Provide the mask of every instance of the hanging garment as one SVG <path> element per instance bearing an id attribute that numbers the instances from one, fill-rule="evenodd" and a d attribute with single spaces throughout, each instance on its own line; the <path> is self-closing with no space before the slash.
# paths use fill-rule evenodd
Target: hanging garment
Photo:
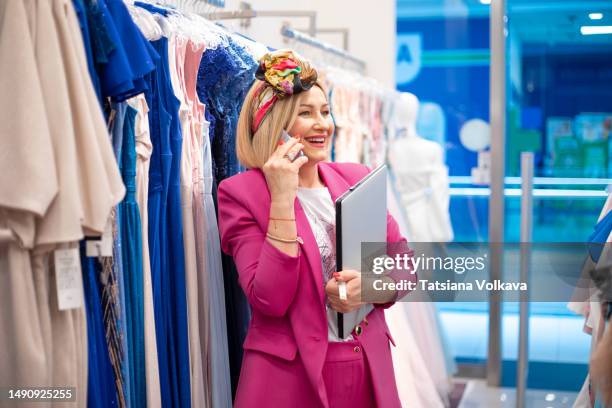
<path id="1" fill-rule="evenodd" d="M 63 242 L 75 242 L 82 238 L 83 232 L 81 221 L 83 214 L 83 206 L 79 192 L 79 185 L 75 174 L 79 174 L 77 161 L 66 159 L 76 157 L 76 143 L 68 92 L 68 83 L 56 23 L 54 19 L 51 2 L 29 1 L 25 2 L 35 22 L 31 29 L 43 101 L 56 101 L 60 103 L 44 103 L 49 127 L 50 140 L 53 146 L 53 154 L 59 191 L 42 218 L 36 221 L 36 245 L 51 245 Z"/>
<path id="2" fill-rule="evenodd" d="M 171 405 L 174 400 L 171 393 L 170 354 L 170 346 L 167 332 L 169 328 L 165 317 L 167 313 L 165 303 L 173 301 L 164 294 L 168 289 L 162 280 L 168 278 L 161 272 L 166 269 L 163 262 L 167 262 L 166 254 L 167 252 L 163 237 L 166 237 L 165 204 L 167 196 L 167 165 L 161 165 L 171 159 L 171 154 L 169 148 L 169 116 L 163 107 L 161 101 L 159 78 L 162 71 L 157 70 L 147 78 L 149 91 L 145 93 L 150 110 L 149 115 L 150 136 L 153 147 L 150 163 L 149 176 L 148 216 L 149 220 L 149 247 L 151 274 L 158 354 L 161 398 L 162 403 Z M 157 66 L 161 66 L 161 60 Z"/>
<path id="3" fill-rule="evenodd" d="M 116 379 L 110 358 L 105 333 L 105 328 L 100 296 L 101 286 L 97 278 L 100 268 L 97 259 L 86 257 L 83 243 L 81 249 L 82 268 L 84 272 L 84 293 L 86 302 L 87 318 L 87 332 L 89 356 L 88 379 L 88 388 L 93 391 L 87 393 L 87 407 L 100 408 L 118 406 Z"/>
<path id="4" fill-rule="evenodd" d="M 183 236 L 185 263 L 185 275 L 187 291 L 188 321 L 190 356 L 190 370 L 191 400 L 194 407 L 204 406 L 206 399 L 204 392 L 204 380 L 200 339 L 198 299 L 198 282 L 193 205 L 193 156 L 192 145 L 194 118 L 185 96 L 184 70 L 186 49 L 191 46 L 186 38 L 177 35 L 170 37 L 169 54 L 169 66 L 174 94 L 180 102 L 179 117 L 183 139 L 181 155 L 180 182 L 181 188 L 182 216 Z"/>
<path id="5" fill-rule="evenodd" d="M 238 166 L 235 160 L 235 132 L 238 115 L 244 97 L 254 78 L 254 72 L 257 65 L 244 48 L 230 38 L 226 38 L 228 45 L 206 50 L 203 55 L 198 74 L 197 91 L 199 98 L 206 106 L 206 118 L 209 123 L 208 132 L 210 139 L 211 162 L 213 178 L 211 190 L 216 203 L 217 182 L 236 173 Z M 225 310 L 227 310 L 227 342 L 229 346 L 229 357 L 232 382 L 232 394 L 235 394 L 239 377 L 243 350 L 242 345 L 246 337 L 250 315 L 248 303 L 238 283 L 238 275 L 232 258 L 224 254 L 221 259 L 223 267 L 225 298 Z"/>
<path id="6" fill-rule="evenodd" d="M 149 110 L 145 97 L 141 94 L 127 101 L 129 105 L 137 111 L 135 122 L 136 164 L 136 195 L 141 219 L 144 304 L 145 355 L 146 363 L 146 378 L 147 406 L 153 407 L 161 406 L 158 353 L 157 348 L 155 320 L 153 305 L 152 283 L 148 237 L 148 181 L 151 155 L 153 148 L 150 138 L 148 114 Z"/>
<path id="7" fill-rule="evenodd" d="M 128 105 L 124 125 L 124 143 L 121 156 L 121 169 L 127 192 L 125 199 L 120 203 L 121 213 L 122 254 L 127 318 L 128 360 L 130 388 L 129 399 L 131 407 L 146 407 L 145 357 L 144 336 L 144 317 L 141 232 L 140 215 L 136 198 L 136 153 L 134 131 L 136 111 Z"/>
<path id="8" fill-rule="evenodd" d="M 17 170 L 20 179 L 28 179 L 28 192 L 18 192 L 21 183 L 12 182 L 0 185 L 1 206 L 12 210 L 2 209 L 2 226 L 10 230 L 9 236 L 21 245 L 20 261 L 13 247 L 8 246 L 6 260 L 12 270 L 19 273 L 18 280 L 6 275 L 2 263 L 2 279 L 11 294 L 2 294 L 9 304 L 2 305 L 3 317 L 18 311 L 22 315 L 10 323 L 2 319 L 2 332 L 10 333 L 12 339 L 5 341 L 0 365 L 4 366 L 5 356 L 13 360 L 10 368 L 2 369 L 2 374 L 16 378 L 1 383 L 19 384 L 20 368 L 26 368 L 29 381 L 41 380 L 24 386 L 76 386 L 76 405 L 85 406 L 87 396 L 87 353 L 84 308 L 58 311 L 52 251 L 57 246 L 83 237 L 83 228 L 100 235 L 112 207 L 124 192 L 116 167 L 112 169 L 112 152 L 100 110 L 91 110 L 91 99 L 96 100 L 95 93 L 83 70 L 84 54 L 77 21 L 70 3 L 62 0 L 46 1 L 3 1 L 0 10 L 0 30 L 9 43 L 1 43 L 2 60 L 11 64 L 0 66 L 0 88 L 8 104 L 2 104 L 2 113 L 10 116 L 1 121 L 9 125 L 9 130 L 1 132 L 2 152 L 10 152 L 3 162 L 2 176 L 10 176 Z M 53 203 L 45 201 L 42 211 L 35 212 L 49 188 L 53 189 Z M 14 309 L 11 301 L 16 292 L 24 304 Z M 42 106 L 54 115 L 50 124 L 46 112 L 36 112 Z M 30 328 L 23 338 L 19 334 L 25 323 Z M 22 314 L 34 311 L 27 306 L 35 304 L 37 316 Z M 9 203 L 17 190 L 19 197 L 14 203 Z M 68 406 L 72 403 L 56 403 L 54 406 Z M 11 330 L 5 330 L 6 324 L 16 326 Z M 28 154 L 21 162 L 20 151 Z M 22 137 L 19 132 L 22 128 L 28 130 Z M 25 32 L 19 33 L 16 24 Z M 45 173 L 36 174 L 44 167 Z"/>
<path id="9" fill-rule="evenodd" d="M 414 294 L 410 294 L 406 297 L 413 297 L 396 303 L 392 308 L 387 309 L 385 313 L 389 329 L 393 337 L 401 339 L 392 350 L 392 356 L 399 396 L 403 406 L 417 407 L 441 407 L 448 406 L 448 393 L 450 389 L 450 377 L 456 370 L 452 356 L 444 340 L 444 333 L 438 319 L 434 305 L 429 302 L 418 302 L 414 299 Z M 397 192 L 389 179 L 387 191 L 387 201 L 390 213 L 396 220 L 402 234 L 407 232 L 404 216 L 397 199 Z"/>
<path id="10" fill-rule="evenodd" d="M 392 336 L 397 339 L 401 339 L 392 350 L 392 355 L 398 392 L 402 406 L 418 408 L 442 408 L 446 406 L 436 387 L 435 380 L 430 376 L 431 371 L 428 365 L 427 355 L 422 354 L 422 350 L 417 342 L 417 338 L 421 335 L 418 329 L 406 315 L 406 306 L 421 305 L 426 303 L 407 303 L 403 301 L 388 309 L 385 314 Z M 437 346 L 434 351 L 438 350 Z"/>
<path id="11" fill-rule="evenodd" d="M 180 185 L 180 163 L 183 141 L 179 116 L 180 103 L 172 92 L 169 68 L 165 63 L 163 67 L 167 87 L 165 93 L 166 105 L 171 116 L 170 140 L 172 155 L 169 184 L 167 209 L 168 213 L 168 235 L 165 242 L 169 245 L 168 274 L 174 274 L 172 285 L 173 295 L 176 300 L 176 307 L 171 309 L 176 330 L 177 362 L 177 373 L 180 407 L 190 407 L 190 362 L 188 331 L 188 320 L 184 249 L 183 230 L 181 222 L 182 216 Z M 168 45 L 166 40 L 166 50 Z"/>
<path id="12" fill-rule="evenodd" d="M 157 57 L 156 53 L 152 48 L 132 19 L 127 8 L 125 3 L 121 0 L 105 0 L 109 11 L 115 24 L 122 48 L 124 48 L 131 76 L 126 83 L 132 83 L 131 88 L 125 88 L 122 92 L 113 94 L 115 101 L 123 101 L 131 97 L 139 94 L 146 90 L 147 86 L 144 77 L 155 69 L 154 59 Z"/>
<path id="13" fill-rule="evenodd" d="M 104 285 L 100 298 L 104 312 L 104 321 L 108 346 L 116 379 L 118 398 L 121 406 L 130 406 L 131 400 L 131 373 L 128 362 L 129 345 L 127 332 L 128 328 L 128 308 L 126 295 L 125 276 L 123 268 L 123 252 L 122 215 L 123 207 L 118 205 L 112 218 L 111 222 L 113 226 L 113 254 L 112 258 L 102 260 L 101 278 Z M 113 104 L 114 110 L 112 116 L 111 133 L 113 149 L 117 163 L 121 163 L 124 135 L 124 127 L 127 108 L 124 103 Z"/>
<path id="14" fill-rule="evenodd" d="M 359 119 L 359 104 L 356 102 L 358 97 L 357 92 L 346 87 L 339 86 L 335 86 L 333 92 L 334 120 L 336 124 L 336 132 L 334 140 L 334 161 L 339 162 L 348 162 L 361 163 L 364 151 L 363 136 Z"/>
<path id="15" fill-rule="evenodd" d="M 417 136 L 401 136 L 392 142 L 389 151 L 388 159 L 394 175 L 394 185 L 398 192 L 407 223 L 407 227 L 410 239 L 414 242 L 447 242 L 453 240 L 453 232 L 449 212 L 450 197 L 449 192 L 448 169 L 444 164 L 442 148 L 436 143 L 421 138 Z M 405 159 L 410 156 L 410 160 Z"/>
<path id="16" fill-rule="evenodd" d="M 121 180 L 102 114 L 89 76 L 86 59 L 86 55 L 77 18 L 69 1 L 54 1 L 54 13 L 58 22 L 58 31 L 61 44 L 66 44 L 61 50 L 65 64 L 73 120 L 77 144 L 77 151 L 81 189 L 81 201 L 86 203 L 83 224 L 86 233 L 91 232 L 99 235 L 104 229 L 110 213 L 110 209 L 124 197 L 125 189 Z M 101 403 L 107 403 L 117 396 L 110 392 Z M 96 357 L 105 360 L 105 356 L 97 353 Z M 104 352 L 104 348 L 97 348 L 98 352 Z M 108 376 L 109 372 L 104 369 L 104 375 Z M 97 315 L 94 310 L 87 313 Z M 90 387 L 92 394 L 96 386 Z M 93 272 L 89 268 L 88 273 Z"/>
<path id="17" fill-rule="evenodd" d="M 145 94 L 150 108 L 150 125 L 153 148 L 149 178 L 149 238 L 157 340 L 160 368 L 160 382 L 162 394 L 162 403 L 181 407 L 190 406 L 190 380 L 186 297 L 182 227 L 180 223 L 169 221 L 181 219 L 179 173 L 181 144 L 178 114 L 179 103 L 172 92 L 168 67 L 168 39 L 163 38 L 152 43 L 161 57 L 154 75 L 150 77 L 149 91 Z"/>
<path id="18" fill-rule="evenodd" d="M 228 362 L 229 356 L 227 338 L 226 305 L 224 293 L 224 283 L 219 236 L 216 214 L 212 193 L 213 179 L 210 140 L 204 132 L 203 146 L 204 175 L 203 179 L 204 189 L 204 200 L 208 243 L 206 257 L 207 264 L 206 269 L 208 273 L 210 308 L 210 342 L 209 346 L 211 382 L 211 388 L 213 407 L 232 407 L 232 399 L 230 375 Z"/>
<path id="19" fill-rule="evenodd" d="M 49 124 L 54 145 L 53 155 L 40 160 L 45 163 L 57 164 L 57 170 L 36 178 L 52 186 L 58 186 L 44 177 L 58 175 L 59 187 L 56 197 L 47 211 L 38 218 L 36 238 L 38 245 L 52 245 L 56 243 L 79 240 L 83 235 L 82 221 L 90 232 L 100 233 L 108 217 L 109 210 L 123 194 L 123 186 L 115 180 L 116 164 L 108 160 L 112 153 L 101 115 L 82 64 L 82 47 L 76 17 L 71 14 L 71 4 L 64 1 L 26 1 L 25 5 L 30 13 L 29 21 L 37 27 L 31 26 L 37 54 L 37 61 L 42 70 L 40 74 L 41 85 L 46 94 L 36 100 L 47 101 L 46 107 L 53 122 Z M 82 367 L 86 362 L 86 355 L 78 362 L 79 356 L 71 356 L 67 353 L 86 352 L 84 340 L 86 335 L 82 308 L 81 313 L 82 328 L 73 311 L 57 313 L 54 308 L 58 300 L 46 293 L 54 290 L 54 271 L 47 252 L 32 254 L 32 265 L 44 286 L 39 287 L 37 296 L 43 300 L 39 308 L 41 325 L 51 330 L 45 330 L 45 355 L 52 356 L 52 379 L 56 385 L 75 385 L 78 391 L 77 400 L 79 406 L 85 406 L 87 369 Z M 107 350 L 99 349 L 92 355 L 103 360 L 108 354 Z M 94 268 L 85 271 L 89 278 L 97 279 L 98 272 Z M 32 123 L 28 123 L 29 130 L 42 135 L 46 134 L 32 129 Z M 110 385 L 114 383 L 113 372 L 109 372 Z M 108 398 L 114 398 L 115 392 L 105 392 Z M 34 92 L 24 92 L 29 98 L 33 98 Z M 75 376 L 85 378 L 80 385 Z M 30 156 L 28 161 L 32 161 L 32 149 L 28 149 Z M 105 330 L 101 330 L 100 337 L 103 341 Z M 41 124 L 43 116 L 35 115 Z M 54 302 L 46 306 L 44 299 Z M 23 80 L 23 65 L 19 74 Z M 97 320 L 102 315 L 94 311 Z M 20 109 L 27 105 L 18 103 Z M 65 405 L 57 402 L 56 407 Z M 102 406 L 110 405 L 101 401 Z"/>
<path id="20" fill-rule="evenodd" d="M 198 307 L 200 347 L 199 351 L 202 361 L 203 386 L 205 399 L 203 407 L 212 407 L 209 344 L 210 344 L 209 287 L 206 254 L 208 242 L 204 198 L 203 139 L 209 137 L 205 130 L 205 107 L 199 100 L 196 93 L 197 74 L 204 48 L 193 43 L 186 48 L 185 63 L 185 97 L 190 107 L 193 118 L 191 143 L 192 147 L 193 216 L 195 229 L 196 261 L 198 284 Z"/>

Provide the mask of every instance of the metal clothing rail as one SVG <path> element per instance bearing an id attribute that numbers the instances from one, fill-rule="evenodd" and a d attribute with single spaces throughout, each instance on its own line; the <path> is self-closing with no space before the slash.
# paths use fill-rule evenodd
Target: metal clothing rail
<path id="1" fill-rule="evenodd" d="M 212 20 L 246 19 L 250 19 L 258 17 L 304 17 L 309 19 L 308 33 L 312 36 L 316 35 L 317 30 L 316 21 L 316 12 L 312 11 L 302 11 L 280 10 L 263 10 L 259 11 L 246 8 L 248 9 L 233 11 L 223 11 L 201 14 L 205 17 Z"/>
<path id="2" fill-rule="evenodd" d="M 348 51 L 349 37 L 349 28 L 319 28 L 316 30 L 316 34 L 340 34 L 342 37 L 343 47 L 341 48 L 345 51 Z M 308 32 L 308 30 L 299 28 L 296 30 L 303 32 Z"/>
<path id="3" fill-rule="evenodd" d="M 316 47 L 350 61 L 357 65 L 365 73 L 366 66 L 366 62 L 351 55 L 347 52 L 331 45 L 316 39 L 299 31 L 292 29 L 287 25 L 283 25 L 281 29 L 281 34 L 285 37 Z"/>

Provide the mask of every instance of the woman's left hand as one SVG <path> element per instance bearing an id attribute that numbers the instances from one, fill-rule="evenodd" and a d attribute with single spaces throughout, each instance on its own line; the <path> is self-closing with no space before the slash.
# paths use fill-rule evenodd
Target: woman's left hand
<path id="1" fill-rule="evenodd" d="M 342 270 L 344 271 L 335 272 L 334 277 L 327 282 L 325 289 L 330 307 L 338 312 L 347 313 L 357 309 L 364 304 L 361 300 L 361 273 L 355 270 Z M 341 282 L 346 282 L 347 296 L 346 301 L 339 298 L 339 289 L 338 284 Z"/>

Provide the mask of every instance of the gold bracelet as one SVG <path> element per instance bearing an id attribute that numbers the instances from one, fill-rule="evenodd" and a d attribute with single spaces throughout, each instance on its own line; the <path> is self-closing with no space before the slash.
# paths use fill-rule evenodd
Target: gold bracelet
<path id="1" fill-rule="evenodd" d="M 295 218 L 281 218 L 269 217 L 270 220 L 281 221 L 295 221 Z"/>
<path id="2" fill-rule="evenodd" d="M 292 243 L 296 242 L 302 244 L 304 243 L 302 239 L 298 236 L 295 237 L 297 238 L 291 239 L 287 239 L 279 237 L 273 235 L 268 232 L 266 235 L 269 238 L 273 240 L 285 243 Z"/>

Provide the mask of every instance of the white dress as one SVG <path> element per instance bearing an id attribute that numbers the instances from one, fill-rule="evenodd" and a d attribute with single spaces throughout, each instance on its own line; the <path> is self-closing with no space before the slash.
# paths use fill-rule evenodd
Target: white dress
<path id="1" fill-rule="evenodd" d="M 392 335 L 396 340 L 396 347 L 391 348 L 396 381 L 400 400 L 404 407 L 427 408 L 445 407 L 445 398 L 449 389 L 449 375 L 447 369 L 434 371 L 440 375 L 436 378 L 432 374 L 431 365 L 438 366 L 445 352 L 437 335 L 437 329 L 435 315 L 435 310 L 432 303 L 402 301 L 396 303 L 385 311 L 385 317 Z M 397 201 L 393 187 L 389 185 L 387 199 L 389 211 L 398 223 L 400 230 L 404 236 L 406 229 L 402 212 Z M 423 342 L 432 341 L 427 347 L 423 348 Z"/>
<path id="2" fill-rule="evenodd" d="M 453 233 L 449 211 L 449 191 L 448 170 L 443 161 L 443 150 L 437 143 L 426 140 L 416 136 L 404 136 L 394 140 L 390 146 L 388 154 L 388 160 L 395 178 L 394 183 L 399 195 L 401 204 L 406 217 L 409 240 L 413 242 L 447 242 L 453 240 Z"/>

